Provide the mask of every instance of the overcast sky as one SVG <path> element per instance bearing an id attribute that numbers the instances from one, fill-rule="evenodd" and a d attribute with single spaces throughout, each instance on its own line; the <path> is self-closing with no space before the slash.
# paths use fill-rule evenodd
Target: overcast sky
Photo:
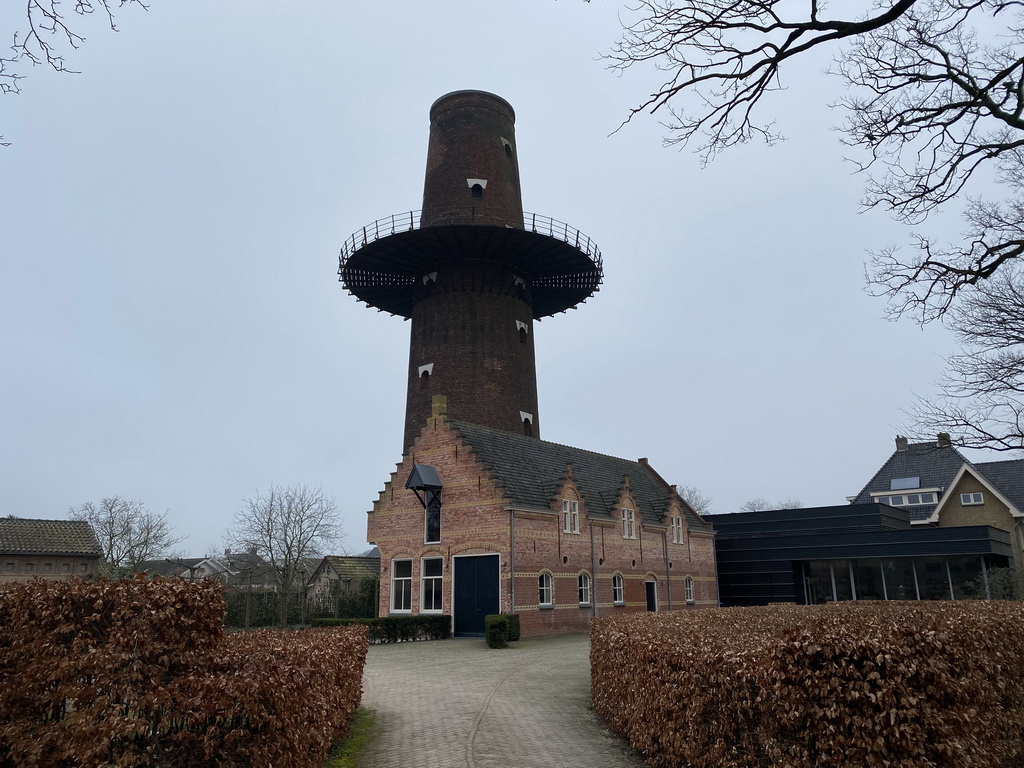
<path id="1" fill-rule="evenodd" d="M 651 68 L 615 75 L 599 58 L 618 38 L 626 6 L 605 0 L 458 1 L 373 3 L 153 0 L 149 11 L 122 11 L 116 35 L 96 16 L 79 25 L 88 39 L 67 63 L 78 75 L 31 70 L 19 96 L 0 97 L 0 133 L 14 145 L 0 151 L 0 514 L 60 519 L 72 505 L 119 493 L 168 514 L 189 554 L 217 549 L 241 501 L 272 483 L 320 485 L 342 511 L 350 553 L 365 550 L 365 516 L 401 456 L 409 324 L 361 305 L 336 282 L 338 247 L 352 232 L 379 217 L 421 207 L 430 104 L 442 94 L 458 89 L 487 89 L 515 107 L 524 208 L 571 223 L 597 242 L 605 258 L 605 283 L 590 301 L 535 328 L 543 438 L 631 459 L 646 457 L 669 482 L 700 487 L 718 512 L 734 511 L 749 498 L 798 499 L 806 506 L 845 503 L 887 458 L 914 393 L 929 394 L 954 341 L 943 329 L 884 321 L 884 302 L 864 293 L 866 250 L 906 240 L 907 232 L 881 212 L 858 212 L 861 184 L 832 129 L 843 117 L 828 107 L 838 83 L 819 73 L 826 60 L 792 72 L 769 107 L 789 141 L 772 149 L 754 143 L 728 152 L 704 169 L 692 151 L 663 148 L 658 117 L 643 116 L 615 132 L 626 113 L 661 81 Z M 953 213 L 931 220 L 928 231 L 957 235 L 961 222 Z M 20 21 L 11 5 L 0 13 L 4 37 Z"/>

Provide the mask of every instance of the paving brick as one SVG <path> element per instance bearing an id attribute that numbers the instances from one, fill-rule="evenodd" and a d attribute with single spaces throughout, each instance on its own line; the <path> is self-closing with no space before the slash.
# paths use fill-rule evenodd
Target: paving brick
<path id="1" fill-rule="evenodd" d="M 582 634 L 520 640 L 506 649 L 490 649 L 479 638 L 373 646 L 370 650 L 364 676 L 363 706 L 376 712 L 373 739 L 360 764 L 365 768 L 392 768 L 396 766 L 490 768 L 568 768 L 636 768 L 646 764 L 623 740 L 609 732 L 592 710 L 590 699 L 589 636 Z"/>

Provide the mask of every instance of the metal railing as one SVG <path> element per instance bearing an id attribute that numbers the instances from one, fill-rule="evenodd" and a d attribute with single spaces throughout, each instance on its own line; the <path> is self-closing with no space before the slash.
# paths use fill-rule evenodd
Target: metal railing
<path id="1" fill-rule="evenodd" d="M 353 254 L 371 242 L 402 232 L 420 230 L 422 211 L 417 210 L 395 214 L 375 221 L 352 234 L 342 245 L 339 257 L 339 274 Z M 571 245 L 589 258 L 596 266 L 598 271 L 603 271 L 603 261 L 600 251 L 588 236 L 568 224 L 549 217 L 533 213 L 523 213 L 522 226 L 524 230 L 558 239 Z M 504 211 L 466 207 L 442 212 L 428 211 L 430 226 L 473 224 L 478 217 L 490 222 L 502 220 Z M 509 212 L 509 219 L 518 219 L 518 212 Z"/>

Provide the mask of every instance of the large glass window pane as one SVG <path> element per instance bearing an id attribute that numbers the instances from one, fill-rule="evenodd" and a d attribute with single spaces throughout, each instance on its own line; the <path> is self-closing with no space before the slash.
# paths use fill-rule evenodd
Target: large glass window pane
<path id="1" fill-rule="evenodd" d="M 809 604 L 816 604 L 834 601 L 831 566 L 830 561 L 812 561 L 807 564 L 807 596 Z"/>
<path id="2" fill-rule="evenodd" d="M 860 559 L 852 561 L 853 566 L 857 600 L 885 600 L 881 574 L 880 563 L 878 559 Z"/>
<path id="3" fill-rule="evenodd" d="M 834 560 L 832 563 L 836 596 L 837 600 L 844 601 L 853 599 L 852 581 L 850 571 L 850 562 L 847 560 Z"/>
<path id="4" fill-rule="evenodd" d="M 946 600 L 950 599 L 949 583 L 945 557 L 915 558 L 921 599 L 936 600 Z"/>
<path id="5" fill-rule="evenodd" d="M 889 600 L 917 600 L 918 596 L 915 579 L 913 558 L 895 558 L 882 560 L 885 581 L 886 593 Z"/>
<path id="6" fill-rule="evenodd" d="M 982 568 L 981 557 L 977 555 L 969 556 L 951 556 L 947 558 L 954 596 L 955 599 L 964 599 L 970 597 L 986 597 L 984 579 Z"/>

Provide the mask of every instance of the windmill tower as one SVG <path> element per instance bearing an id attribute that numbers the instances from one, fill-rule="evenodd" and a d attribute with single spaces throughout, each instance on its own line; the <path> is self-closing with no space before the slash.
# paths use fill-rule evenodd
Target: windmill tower
<path id="1" fill-rule="evenodd" d="M 534 344 L 534 321 L 575 307 L 597 291 L 602 279 L 601 253 L 590 239 L 571 226 L 537 214 L 523 213 L 513 109 L 505 100 L 488 92 L 455 91 L 439 98 L 430 108 L 430 130 L 422 210 L 392 215 L 362 228 L 343 244 L 338 275 L 347 290 L 369 306 L 412 320 L 403 449 L 408 449 L 431 414 L 432 397 L 439 394 L 447 397 L 447 413 L 455 418 L 511 432 L 540 437 Z"/>

